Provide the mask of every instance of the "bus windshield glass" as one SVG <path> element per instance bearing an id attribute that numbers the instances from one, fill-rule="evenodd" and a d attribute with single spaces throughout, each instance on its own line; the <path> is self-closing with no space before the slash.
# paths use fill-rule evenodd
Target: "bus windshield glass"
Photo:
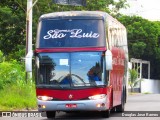
<path id="1" fill-rule="evenodd" d="M 86 87 L 101 86 L 106 84 L 105 79 L 104 81 L 105 76 L 105 72 L 104 63 L 102 52 L 76 52 L 72 53 L 39 53 L 37 57 L 36 56 L 37 76 L 37 85 L 45 87 L 60 88 L 69 88 Z"/>
<path id="2" fill-rule="evenodd" d="M 42 20 L 39 24 L 37 40 L 37 48 L 42 48 L 69 47 L 101 47 L 105 46 L 105 42 L 104 38 L 105 38 L 104 34 L 105 32 L 104 27 L 103 23 L 104 24 L 103 20 L 99 19 L 57 19 L 45 19 L 47 20 Z"/>

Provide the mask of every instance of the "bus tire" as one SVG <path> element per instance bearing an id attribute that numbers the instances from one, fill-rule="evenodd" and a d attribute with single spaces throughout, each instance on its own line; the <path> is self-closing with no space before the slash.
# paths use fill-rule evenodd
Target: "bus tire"
<path id="1" fill-rule="evenodd" d="M 110 116 L 110 110 L 106 110 L 108 111 L 102 111 L 102 117 L 105 118 L 109 118 Z"/>
<path id="2" fill-rule="evenodd" d="M 46 114 L 47 118 L 55 118 L 56 112 L 57 111 L 46 111 Z"/>
<path id="3" fill-rule="evenodd" d="M 113 107 L 113 90 L 112 88 L 111 96 L 111 100 L 112 100 L 110 108 L 111 108 L 110 112 L 113 113 L 116 111 L 116 107 Z"/>
<path id="4" fill-rule="evenodd" d="M 115 113 L 116 111 L 116 107 L 114 107 L 111 109 L 111 113 Z"/>
<path id="5" fill-rule="evenodd" d="M 125 95 L 123 90 L 121 101 L 121 104 L 116 107 L 116 112 L 124 112 L 125 104 Z"/>

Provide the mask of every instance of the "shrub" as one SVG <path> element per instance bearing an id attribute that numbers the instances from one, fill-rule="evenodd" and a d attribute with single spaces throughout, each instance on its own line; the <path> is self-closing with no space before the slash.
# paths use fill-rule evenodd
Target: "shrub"
<path id="1" fill-rule="evenodd" d="M 28 109 L 26 110 L 31 109 L 36 109 L 36 101 L 35 88 L 35 84 L 31 82 L 33 81 L 28 81 L 27 83 L 21 80 L 17 80 L 17 82 L 15 85 L 14 83 L 6 85 L 3 89 L 4 90 L 0 90 L 1 97 L 0 98 L 0 110 L 17 110 Z"/>
<path id="2" fill-rule="evenodd" d="M 25 75 L 24 64 L 22 64 L 18 62 L 15 60 L 10 61 L 6 61 L 3 59 L 3 55 L 1 51 L 0 52 L 0 111 L 9 110 L 15 110 L 32 109 L 36 109 L 36 98 L 35 85 L 33 81 L 32 80 L 28 80 L 28 82 L 25 81 Z"/>
<path id="3" fill-rule="evenodd" d="M 0 89 L 3 89 L 4 86 L 8 84 L 16 83 L 17 80 L 24 80 L 25 78 L 25 73 L 22 65 L 20 65 L 17 61 L 13 60 L 15 61 L 7 62 L 1 62 L 0 65 Z"/>
<path id="4" fill-rule="evenodd" d="M 4 57 L 2 51 L 0 49 L 0 63 L 4 61 Z"/>

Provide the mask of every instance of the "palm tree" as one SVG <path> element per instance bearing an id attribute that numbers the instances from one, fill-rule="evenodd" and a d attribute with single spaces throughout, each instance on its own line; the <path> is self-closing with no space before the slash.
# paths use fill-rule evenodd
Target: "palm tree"
<path id="1" fill-rule="evenodd" d="M 129 80 L 128 84 L 129 84 L 131 88 L 131 92 L 133 92 L 133 89 L 136 85 L 137 87 L 137 84 L 141 81 L 143 80 L 139 79 L 138 78 L 138 72 L 134 69 L 129 69 Z"/>

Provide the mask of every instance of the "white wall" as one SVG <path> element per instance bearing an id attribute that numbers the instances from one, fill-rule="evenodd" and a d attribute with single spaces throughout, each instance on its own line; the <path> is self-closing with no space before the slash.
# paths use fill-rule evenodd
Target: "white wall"
<path id="1" fill-rule="evenodd" d="M 160 93 L 160 80 L 147 79 L 143 79 L 143 81 L 141 83 L 141 93 L 146 93 L 144 92 L 153 93 Z"/>

